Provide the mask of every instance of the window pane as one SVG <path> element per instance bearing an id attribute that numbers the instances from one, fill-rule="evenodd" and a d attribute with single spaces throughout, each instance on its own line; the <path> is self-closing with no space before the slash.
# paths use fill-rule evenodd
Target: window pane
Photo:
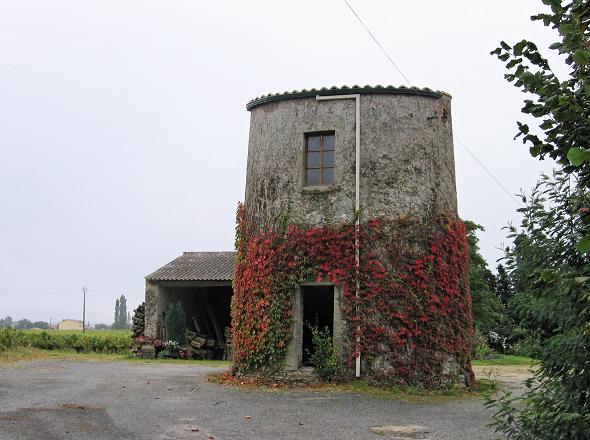
<path id="1" fill-rule="evenodd" d="M 335 135 L 324 135 L 323 138 L 324 138 L 324 142 L 323 149 L 326 150 L 334 150 L 335 146 Z"/>
<path id="2" fill-rule="evenodd" d="M 319 151 L 320 149 L 320 136 L 309 136 L 308 139 L 307 143 L 308 151 Z"/>
<path id="3" fill-rule="evenodd" d="M 323 154 L 323 167 L 333 167 L 334 165 L 334 151 L 324 151 Z"/>
<path id="4" fill-rule="evenodd" d="M 334 181 L 334 168 L 325 168 L 322 170 L 323 174 L 323 184 L 332 184 Z"/>
<path id="5" fill-rule="evenodd" d="M 309 185 L 319 185 L 320 183 L 320 174 L 321 170 L 319 169 L 309 169 L 305 172 L 307 173 L 307 178 L 306 183 Z"/>
<path id="6" fill-rule="evenodd" d="M 310 168 L 319 168 L 320 166 L 320 152 L 308 152 L 307 155 L 307 167 Z"/>

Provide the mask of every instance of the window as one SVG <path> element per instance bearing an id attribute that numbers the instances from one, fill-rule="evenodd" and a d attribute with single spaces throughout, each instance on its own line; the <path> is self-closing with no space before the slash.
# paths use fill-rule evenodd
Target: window
<path id="1" fill-rule="evenodd" d="M 306 185 L 330 185 L 334 183 L 334 163 L 335 141 L 335 136 L 334 132 L 322 134 L 311 134 L 306 136 L 306 160 L 305 179 Z"/>

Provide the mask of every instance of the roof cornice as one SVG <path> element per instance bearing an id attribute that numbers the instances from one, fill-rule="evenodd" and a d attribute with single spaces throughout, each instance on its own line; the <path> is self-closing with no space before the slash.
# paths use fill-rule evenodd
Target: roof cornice
<path id="1" fill-rule="evenodd" d="M 287 91 L 281 93 L 269 94 L 254 98 L 246 104 L 246 109 L 249 111 L 256 107 L 267 103 L 285 100 L 307 98 L 318 96 L 316 95 L 324 96 L 350 94 L 381 94 L 404 95 L 412 95 L 425 96 L 439 99 L 443 96 L 451 96 L 443 91 L 435 91 L 429 88 L 424 88 L 400 86 L 399 87 L 378 85 L 374 86 L 367 85 L 363 87 L 356 85 L 350 87 L 345 85 L 340 87 L 334 86 L 330 88 L 325 87 L 318 89 L 314 88 L 310 89 Z"/>

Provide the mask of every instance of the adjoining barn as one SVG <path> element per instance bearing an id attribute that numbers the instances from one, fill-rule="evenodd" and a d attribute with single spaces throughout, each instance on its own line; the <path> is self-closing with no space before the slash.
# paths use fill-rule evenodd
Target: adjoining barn
<path id="1" fill-rule="evenodd" d="M 165 265 L 146 277 L 145 336 L 166 340 L 164 321 L 169 304 L 181 302 L 185 312 L 187 329 L 207 341 L 202 349 L 208 348 L 208 357 L 220 358 L 224 356 L 231 318 L 230 311 L 232 292 L 232 283 L 236 253 L 228 251 L 226 252 L 185 252 L 179 257 Z"/>

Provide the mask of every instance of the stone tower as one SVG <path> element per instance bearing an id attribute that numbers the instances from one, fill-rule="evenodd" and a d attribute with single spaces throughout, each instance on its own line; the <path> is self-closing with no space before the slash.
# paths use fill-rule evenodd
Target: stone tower
<path id="1" fill-rule="evenodd" d="M 451 99 L 449 95 L 429 90 L 386 87 L 324 89 L 264 96 L 248 103 L 251 117 L 245 205 L 249 218 L 257 224 L 268 225 L 275 223 L 289 198 L 292 207 L 292 221 L 312 226 L 354 219 L 355 189 L 355 169 L 356 99 L 351 98 L 356 94 L 360 95 L 360 203 L 364 219 L 396 216 L 415 211 L 426 213 L 441 208 L 457 215 L 451 117 Z M 306 163 L 306 137 L 314 133 L 333 133 L 335 137 L 333 183 L 322 185 L 307 184 L 305 175 Z M 352 99 L 317 100 L 318 95 L 323 97 L 348 96 Z"/>
<path id="2" fill-rule="evenodd" d="M 309 357 L 313 350 L 309 330 L 314 324 L 328 328 L 336 346 L 343 376 L 368 376 L 384 382 L 420 382 L 435 386 L 459 376 L 468 384 L 472 379 L 468 350 L 471 327 L 470 299 L 466 277 L 466 243 L 457 214 L 450 95 L 428 89 L 397 87 L 346 86 L 271 94 L 250 101 L 246 107 L 251 113 L 245 201 L 241 220 L 245 228 L 237 271 L 233 310 L 237 371 L 295 371 L 305 364 L 313 364 Z M 253 300 L 273 302 L 276 291 L 282 291 L 284 340 L 279 340 L 278 355 L 261 355 L 261 361 L 252 362 L 242 342 L 261 331 L 247 321 L 243 312 Z M 266 280 L 251 274 L 253 247 L 263 236 L 280 255 L 295 254 L 283 272 L 276 261 L 268 261 L 268 270 L 276 284 L 265 286 Z M 313 239 L 320 240 L 332 254 L 313 249 Z M 259 310 L 257 320 L 268 320 L 269 310 Z M 307 249 L 294 243 L 302 237 L 310 241 Z M 329 240 L 334 230 L 353 232 Z M 270 344 L 257 338 L 268 353 L 272 352 Z M 454 270 L 451 280 L 441 273 Z M 291 280 L 288 288 L 276 280 Z M 340 260 L 349 261 L 348 266 L 338 266 Z M 283 246 L 294 239 L 293 247 Z M 429 358 L 423 366 L 420 359 Z M 438 341 L 437 332 L 444 333 Z"/>

